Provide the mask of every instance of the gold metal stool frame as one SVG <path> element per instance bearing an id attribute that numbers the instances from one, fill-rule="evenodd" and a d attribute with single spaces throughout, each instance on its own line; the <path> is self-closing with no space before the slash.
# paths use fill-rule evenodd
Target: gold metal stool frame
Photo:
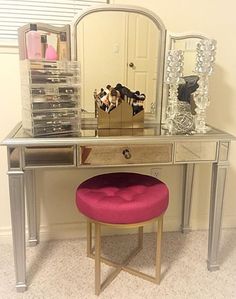
<path id="1" fill-rule="evenodd" d="M 134 275 L 138 276 L 146 280 L 159 284 L 161 276 L 161 243 L 163 227 L 163 214 L 159 216 L 147 221 L 143 222 L 128 224 L 114 224 L 99 222 L 89 218 L 87 218 L 87 256 L 95 259 L 95 294 L 99 295 L 101 291 L 105 289 L 122 270 Z M 138 228 L 138 247 L 134 249 L 131 253 L 125 260 L 122 264 L 116 263 L 106 258 L 101 256 L 101 225 L 113 227 L 127 229 L 134 228 Z M 127 266 L 131 260 L 143 247 L 143 226 L 152 222 L 157 222 L 156 251 L 156 257 L 155 276 L 151 276 Z M 102 284 L 101 281 L 101 262 L 105 263 L 116 268 L 105 280 Z M 95 246 L 93 250 L 92 246 L 92 224 L 96 225 L 95 226 Z"/>

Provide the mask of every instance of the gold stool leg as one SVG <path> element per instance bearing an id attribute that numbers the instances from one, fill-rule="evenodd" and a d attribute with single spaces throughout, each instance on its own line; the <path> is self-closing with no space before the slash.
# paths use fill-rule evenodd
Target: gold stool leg
<path id="1" fill-rule="evenodd" d="M 157 232 L 156 249 L 156 283 L 158 284 L 160 283 L 161 273 L 161 242 L 162 238 L 163 224 L 163 216 L 160 216 L 157 221 L 158 225 Z"/>
<path id="2" fill-rule="evenodd" d="M 101 290 L 101 226 L 99 223 L 95 223 L 95 294 L 98 296 Z"/>
<path id="3" fill-rule="evenodd" d="M 138 246 L 141 250 L 143 247 L 143 226 L 142 226 L 138 228 Z"/>
<path id="4" fill-rule="evenodd" d="M 125 228 L 134 227 L 138 227 L 138 247 L 134 249 L 130 255 L 125 259 L 122 264 L 119 264 L 107 259 L 107 258 L 101 256 L 101 226 L 106 224 L 90 221 L 88 219 L 87 226 L 87 252 L 89 256 L 95 259 L 95 294 L 98 295 L 105 289 L 120 272 L 122 270 L 134 275 L 138 276 L 144 279 L 152 282 L 158 284 L 160 283 L 161 273 L 161 244 L 163 225 L 163 215 L 162 215 L 155 219 L 150 220 L 153 221 L 157 221 L 156 246 L 156 259 L 155 276 L 151 276 L 149 275 L 134 269 L 128 266 L 128 264 L 133 257 L 142 249 L 143 245 L 143 225 L 147 223 L 145 221 L 142 226 L 136 224 L 126 225 L 121 225 Z M 101 284 L 101 262 L 104 262 L 109 265 L 115 267 L 115 269 Z M 95 226 L 95 245 L 92 249 L 92 227 L 93 223 Z M 120 227 L 120 225 L 111 225 L 114 226 Z"/>
<path id="5" fill-rule="evenodd" d="M 92 222 L 91 222 L 87 220 L 87 256 L 90 257 L 91 257 L 92 251 Z"/>

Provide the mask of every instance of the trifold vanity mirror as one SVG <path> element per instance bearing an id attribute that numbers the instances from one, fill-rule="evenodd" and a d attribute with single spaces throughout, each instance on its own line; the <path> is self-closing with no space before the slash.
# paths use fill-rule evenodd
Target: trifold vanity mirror
<path id="1" fill-rule="evenodd" d="M 67 25 L 63 27 L 56 27 L 44 24 L 38 23 L 38 30 L 43 35 L 54 35 L 54 39 L 58 44 L 54 47 L 60 50 L 61 40 L 60 42 L 61 33 L 66 34 L 66 40 L 62 40 L 66 46 L 67 52 L 62 59 L 67 59 L 80 62 L 80 72 L 79 93 L 80 103 L 77 108 L 81 108 L 82 113 L 79 117 L 87 123 L 96 123 L 95 118 L 95 110 L 94 91 L 104 88 L 108 85 L 115 87 L 118 83 L 134 92 L 138 92 L 145 95 L 145 99 L 142 104 L 144 109 L 144 123 L 153 123 L 160 125 L 165 118 L 165 112 L 168 95 L 164 72 L 166 55 L 168 49 L 181 49 L 184 53 L 184 70 L 183 75 L 191 75 L 194 69 L 196 46 L 196 42 L 205 37 L 198 34 L 175 35 L 173 34 L 167 35 L 164 24 L 158 16 L 149 10 L 140 7 L 108 4 L 106 5 L 94 6 L 75 16 L 74 20 L 71 25 Z M 20 57 L 22 60 L 27 58 L 26 39 L 26 35 L 30 29 L 29 24 L 19 29 L 19 43 Z"/>

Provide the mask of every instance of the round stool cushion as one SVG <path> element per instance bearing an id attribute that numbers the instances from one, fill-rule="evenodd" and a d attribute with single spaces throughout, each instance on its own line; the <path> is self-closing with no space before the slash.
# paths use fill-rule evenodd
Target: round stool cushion
<path id="1" fill-rule="evenodd" d="M 95 176 L 81 183 L 77 189 L 76 196 L 76 204 L 81 213 L 92 219 L 100 222 L 118 224 L 125 224 L 136 223 L 146 221 L 159 216 L 167 209 L 169 198 L 169 194 L 167 186 L 159 180 L 151 176 L 134 173 L 121 172 L 119 173 L 109 173 Z"/>

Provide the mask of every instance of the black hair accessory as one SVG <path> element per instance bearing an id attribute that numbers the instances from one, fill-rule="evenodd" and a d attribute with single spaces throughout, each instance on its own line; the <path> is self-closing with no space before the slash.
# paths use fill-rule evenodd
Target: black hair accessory
<path id="1" fill-rule="evenodd" d="M 196 91 L 199 86 L 197 82 L 198 82 L 199 78 L 199 76 L 195 75 L 189 75 L 191 76 L 187 76 L 181 77 L 184 79 L 185 83 L 179 85 L 178 90 L 178 98 L 180 101 L 184 101 L 190 103 L 191 98 L 191 94 Z"/>

